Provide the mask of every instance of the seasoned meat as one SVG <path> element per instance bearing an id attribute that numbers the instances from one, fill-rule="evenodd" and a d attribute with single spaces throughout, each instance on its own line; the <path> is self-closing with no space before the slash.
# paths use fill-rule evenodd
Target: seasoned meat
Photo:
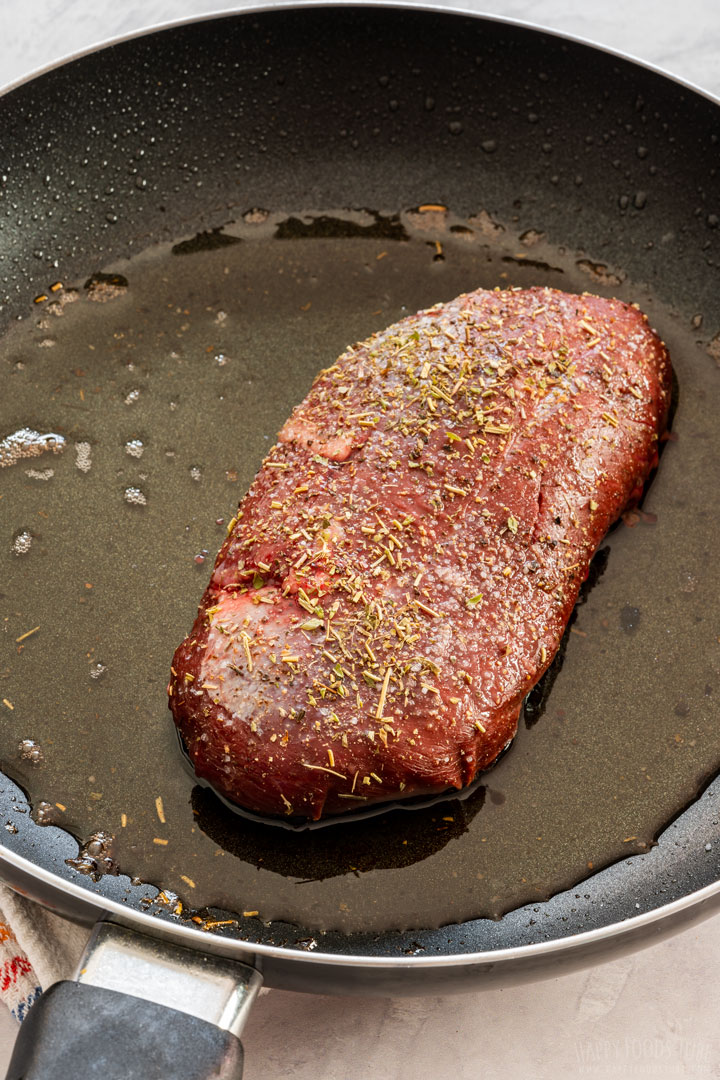
<path id="1" fill-rule="evenodd" d="M 315 819 L 387 801 L 462 787 L 493 762 L 515 733 L 522 700 L 551 662 L 598 544 L 625 507 L 637 498 L 654 464 L 670 398 L 671 367 L 665 348 L 636 306 L 619 301 L 540 289 L 477 291 L 413 315 L 351 348 L 321 374 L 281 431 L 230 526 L 190 635 L 176 650 L 168 692 L 170 707 L 197 773 L 223 795 L 253 812 Z"/>

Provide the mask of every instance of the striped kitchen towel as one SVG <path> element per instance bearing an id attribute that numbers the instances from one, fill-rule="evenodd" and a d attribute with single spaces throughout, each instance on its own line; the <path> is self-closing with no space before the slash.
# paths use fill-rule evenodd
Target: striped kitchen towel
<path id="1" fill-rule="evenodd" d="M 45 988 L 58 980 L 73 978 L 89 936 L 89 930 L 70 923 L 0 884 L 0 1001 L 4 1002 L 18 1021 L 22 1021 L 31 1005 Z"/>
<path id="2" fill-rule="evenodd" d="M 17 1020 L 22 1021 L 27 1010 L 42 992 L 32 965 L 24 951 L 20 946 L 9 924 L 5 920 L 0 912 L 0 996 Z"/>

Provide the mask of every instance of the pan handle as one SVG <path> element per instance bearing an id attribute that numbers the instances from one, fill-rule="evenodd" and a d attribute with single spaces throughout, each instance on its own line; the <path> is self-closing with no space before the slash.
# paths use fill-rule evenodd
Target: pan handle
<path id="1" fill-rule="evenodd" d="M 239 1036 L 262 980 L 258 971 L 249 965 L 172 945 L 110 923 L 98 923 L 80 965 L 77 980 L 55 983 L 34 1003 L 21 1027 L 5 1080 L 186 1080 L 241 1080 L 243 1067 L 243 1051 Z"/>

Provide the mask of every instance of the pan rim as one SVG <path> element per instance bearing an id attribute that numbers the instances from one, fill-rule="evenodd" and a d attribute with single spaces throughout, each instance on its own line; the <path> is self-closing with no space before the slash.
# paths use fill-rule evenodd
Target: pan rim
<path id="1" fill-rule="evenodd" d="M 720 879 L 667 904 L 613 923 L 569 936 L 499 949 L 431 956 L 377 956 L 321 951 L 320 946 L 311 952 L 304 949 L 263 943 L 240 938 L 216 937 L 201 929 L 167 921 L 92 892 L 79 884 L 64 880 L 51 871 L 37 865 L 24 856 L 1 847 L 0 864 L 7 863 L 32 878 L 96 911 L 99 922 L 108 914 L 132 928 L 172 940 L 175 944 L 247 961 L 249 953 L 256 957 L 329 966 L 396 971 L 400 969 L 431 970 L 488 965 L 505 967 L 528 958 L 551 960 L 557 953 L 566 958 L 605 941 L 621 939 L 625 935 L 636 935 L 641 931 L 710 900 L 720 893 Z"/>
<path id="2" fill-rule="evenodd" d="M 593 49 L 632 64 L 675 83 L 715 104 L 720 106 L 720 96 L 685 78 L 661 66 L 642 59 L 633 53 L 617 49 L 581 35 L 554 29 L 542 23 L 489 12 L 472 10 L 453 5 L 441 6 L 431 0 L 350 0 L 344 3 L 337 0 L 270 0 L 266 3 L 250 4 L 243 7 L 222 8 L 179 19 L 153 23 L 114 37 L 97 41 L 79 50 L 66 54 L 6 84 L 0 84 L 0 98 L 48 73 L 88 56 L 122 44 L 158 33 L 230 17 L 252 16 L 279 11 L 291 11 L 352 8 L 367 8 L 390 11 L 426 12 L 441 15 L 459 16 L 532 31 Z"/>
<path id="3" fill-rule="evenodd" d="M 94 911 L 98 919 L 108 915 L 139 930 L 174 940 L 176 944 L 246 960 L 250 956 L 326 966 L 386 970 L 410 969 L 418 971 L 482 965 L 507 966 L 517 961 L 575 954 L 604 941 L 632 935 L 700 905 L 720 894 L 720 879 L 658 907 L 600 927 L 567 936 L 499 949 L 429 956 L 376 956 L 321 951 L 321 946 L 312 952 L 291 946 L 280 946 L 239 938 L 220 938 L 191 926 L 173 923 L 97 894 L 37 864 L 25 856 L 8 849 L 0 841 L 0 869 L 5 864 Z M 572 44 L 586 47 L 641 68 L 720 107 L 720 97 L 671 71 L 635 56 L 582 36 L 557 30 L 532 21 L 454 6 L 440 6 L 432 0 L 365 0 L 338 4 L 338 0 L 271 0 L 238 8 L 223 8 L 189 17 L 151 24 L 65 55 L 1 87 L 0 98 L 49 73 L 98 52 L 154 34 L 221 19 L 292 11 L 352 8 L 367 8 L 383 11 L 403 11 L 463 17 L 547 35 Z"/>

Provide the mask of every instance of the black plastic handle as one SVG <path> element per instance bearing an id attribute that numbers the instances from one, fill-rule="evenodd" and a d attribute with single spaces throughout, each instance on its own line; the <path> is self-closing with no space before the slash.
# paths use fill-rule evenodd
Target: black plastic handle
<path id="1" fill-rule="evenodd" d="M 88 984 L 67 981 L 52 985 L 30 1009 L 20 1029 L 6 1080 L 241 1080 L 243 1068 L 243 1050 L 239 1039 L 234 1035 L 187 1013 L 122 993 Z"/>

